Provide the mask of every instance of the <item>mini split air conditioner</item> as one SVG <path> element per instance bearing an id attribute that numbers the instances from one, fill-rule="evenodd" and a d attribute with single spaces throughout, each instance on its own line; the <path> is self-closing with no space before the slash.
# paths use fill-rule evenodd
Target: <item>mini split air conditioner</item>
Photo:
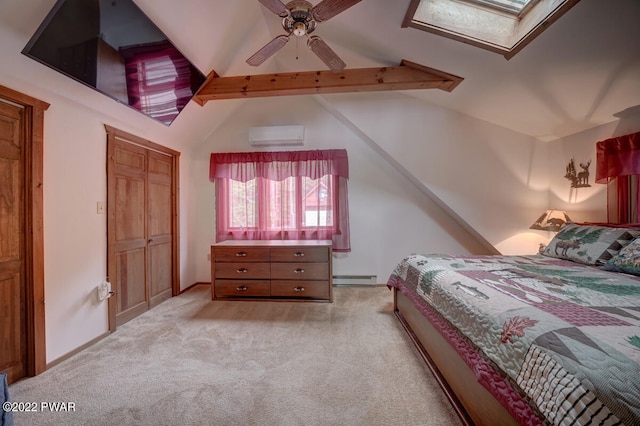
<path id="1" fill-rule="evenodd" d="M 304 126 L 300 125 L 289 125 L 285 126 L 276 126 L 254 127 L 249 127 L 249 143 L 253 146 L 267 146 L 290 145 L 302 145 L 304 136 Z"/>

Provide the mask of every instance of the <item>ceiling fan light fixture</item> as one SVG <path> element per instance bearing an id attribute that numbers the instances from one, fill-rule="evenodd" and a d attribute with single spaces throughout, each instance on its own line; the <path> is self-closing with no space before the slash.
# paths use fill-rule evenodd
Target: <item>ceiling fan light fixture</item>
<path id="1" fill-rule="evenodd" d="M 282 27 L 288 34 L 278 36 L 253 55 L 246 62 L 253 66 L 258 66 L 284 46 L 292 34 L 298 37 L 308 36 L 307 45 L 333 72 L 340 72 L 347 66 L 330 47 L 319 37 L 308 37 L 315 29 L 318 22 L 325 21 L 353 6 L 362 0 L 322 0 L 315 6 L 307 0 L 292 0 L 285 4 L 280 0 L 259 0 L 257 1 L 274 13 L 282 18 Z"/>
<path id="2" fill-rule="evenodd" d="M 292 31 L 295 36 L 301 37 L 307 35 L 307 28 L 304 22 L 295 22 L 293 25 L 293 29 Z"/>

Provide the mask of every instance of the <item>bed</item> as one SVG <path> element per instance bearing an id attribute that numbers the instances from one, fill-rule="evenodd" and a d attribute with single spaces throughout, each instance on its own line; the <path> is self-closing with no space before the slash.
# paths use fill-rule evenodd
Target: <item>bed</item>
<path id="1" fill-rule="evenodd" d="M 395 312 L 466 424 L 504 425 L 569 424 L 640 425 L 640 229 L 590 225 L 566 224 L 541 254 L 522 256 L 481 256 L 411 255 L 399 262 L 388 279 L 388 286 L 393 290 Z"/>

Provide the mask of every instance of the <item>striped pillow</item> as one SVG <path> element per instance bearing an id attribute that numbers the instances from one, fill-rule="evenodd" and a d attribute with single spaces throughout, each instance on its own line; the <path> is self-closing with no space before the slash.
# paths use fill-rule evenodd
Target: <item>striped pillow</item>
<path id="1" fill-rule="evenodd" d="M 640 238 L 637 238 L 624 247 L 603 266 L 602 269 L 611 271 L 628 273 L 635 275 L 640 275 Z"/>

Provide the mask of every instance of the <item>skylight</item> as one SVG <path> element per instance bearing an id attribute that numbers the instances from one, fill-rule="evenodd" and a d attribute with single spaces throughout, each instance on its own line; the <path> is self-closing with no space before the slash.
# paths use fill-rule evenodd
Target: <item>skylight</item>
<path id="1" fill-rule="evenodd" d="M 403 23 L 403 27 L 411 27 L 433 33 L 502 54 L 507 60 L 512 57 L 579 1 L 580 0 L 412 0 Z"/>
<path id="2" fill-rule="evenodd" d="M 527 10 L 527 6 L 528 6 L 536 0 L 465 0 L 467 1 L 499 10 L 518 15 L 520 15 Z"/>

